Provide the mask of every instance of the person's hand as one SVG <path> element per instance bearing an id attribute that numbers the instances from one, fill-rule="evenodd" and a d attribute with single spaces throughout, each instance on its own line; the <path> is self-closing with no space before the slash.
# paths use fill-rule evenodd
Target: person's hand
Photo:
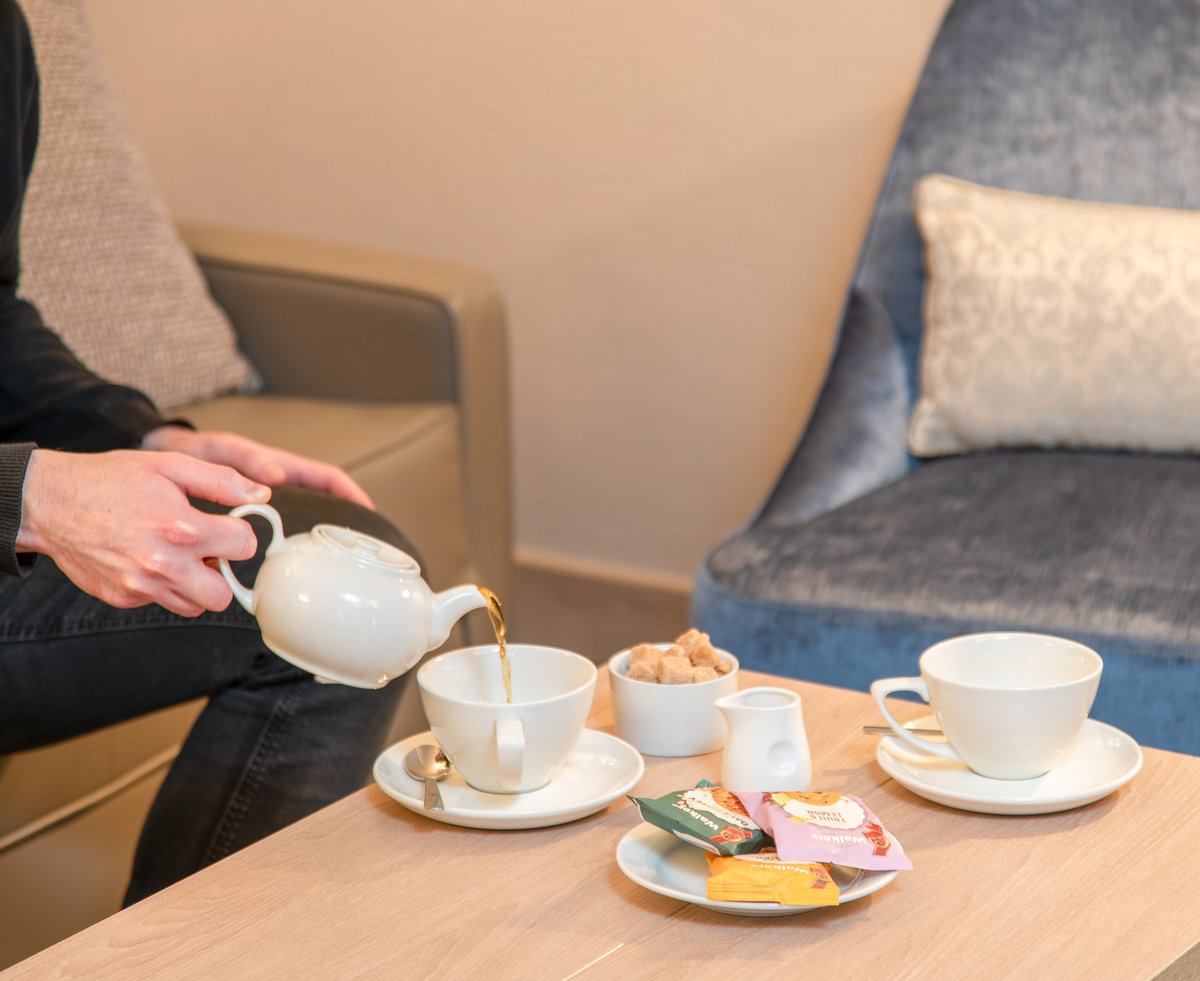
<path id="1" fill-rule="evenodd" d="M 248 521 L 226 515 L 210 515 L 192 507 L 189 495 L 229 506 L 268 501 L 271 489 L 230 467 L 216 465 L 181 454 L 118 451 L 94 455 L 34 450 L 25 477 L 17 551 L 45 553 L 79 588 L 119 609 L 155 603 L 183 616 L 196 616 L 206 610 L 223 610 L 232 599 L 231 589 L 221 574 L 205 562 L 214 558 L 247 559 L 256 551 L 256 537 Z"/>
<path id="2" fill-rule="evenodd" d="M 249 478 L 270 486 L 288 485 L 325 492 L 374 510 L 374 504 L 364 490 L 341 468 L 259 443 L 235 434 L 217 431 L 197 432 L 184 427 L 167 425 L 151 431 L 142 441 L 142 449 L 180 452 L 199 459 L 233 467 Z"/>

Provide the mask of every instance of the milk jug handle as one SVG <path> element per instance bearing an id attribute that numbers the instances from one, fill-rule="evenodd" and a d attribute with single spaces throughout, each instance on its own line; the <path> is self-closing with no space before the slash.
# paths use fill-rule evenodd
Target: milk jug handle
<path id="1" fill-rule="evenodd" d="M 240 517 L 251 514 L 263 517 L 270 524 L 272 531 L 272 538 L 266 549 L 268 555 L 279 547 L 284 537 L 281 518 L 277 510 L 269 505 L 261 504 L 246 504 L 235 508 L 229 512 L 231 517 Z M 244 609 L 254 615 L 254 592 L 239 582 L 235 576 L 226 558 L 219 558 L 218 566 L 221 573 L 231 587 L 234 597 Z"/>

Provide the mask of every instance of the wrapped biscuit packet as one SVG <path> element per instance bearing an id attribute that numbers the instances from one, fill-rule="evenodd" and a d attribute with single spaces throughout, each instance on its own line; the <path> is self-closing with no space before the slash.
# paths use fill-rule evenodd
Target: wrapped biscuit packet
<path id="1" fill-rule="evenodd" d="M 731 856 L 706 855 L 710 873 L 707 883 L 707 897 L 712 900 L 725 901 L 770 902 L 795 906 L 833 906 L 839 904 L 839 890 L 826 865 L 819 863 L 795 863 L 782 861 L 773 849 L 765 849 L 757 853 Z"/>
<path id="2" fill-rule="evenodd" d="M 803 792 L 790 791 L 771 793 L 736 793 L 754 823 L 773 839 L 780 858 L 790 862 L 825 862 L 865 870 L 911 870 L 912 866 L 898 841 L 884 829 L 877 818 L 859 797 L 832 792 Z"/>
<path id="3" fill-rule="evenodd" d="M 718 855 L 728 856 L 757 851 L 763 846 L 765 838 L 762 829 L 751 819 L 737 796 L 728 790 L 702 780 L 695 788 L 673 792 L 656 799 L 629 797 L 639 811 L 643 820 L 672 834 L 679 839 Z"/>

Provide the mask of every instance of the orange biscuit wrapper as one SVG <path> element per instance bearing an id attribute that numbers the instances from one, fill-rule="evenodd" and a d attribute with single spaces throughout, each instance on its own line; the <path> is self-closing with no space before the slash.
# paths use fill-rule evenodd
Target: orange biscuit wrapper
<path id="1" fill-rule="evenodd" d="M 774 902 L 784 905 L 801 906 L 834 906 L 839 904 L 840 894 L 827 866 L 821 863 L 782 862 L 775 851 L 767 849 L 756 853 L 730 856 L 707 855 L 710 875 L 707 881 L 707 898 L 718 901 Z"/>

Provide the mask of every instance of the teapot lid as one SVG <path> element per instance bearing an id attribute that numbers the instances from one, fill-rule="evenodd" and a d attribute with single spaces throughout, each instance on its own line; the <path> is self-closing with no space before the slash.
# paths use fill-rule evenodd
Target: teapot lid
<path id="1" fill-rule="evenodd" d="M 313 527 L 311 533 L 314 538 L 349 556 L 361 564 L 397 573 L 420 575 L 419 563 L 407 553 L 383 541 L 349 528 L 326 524 L 320 524 Z"/>

